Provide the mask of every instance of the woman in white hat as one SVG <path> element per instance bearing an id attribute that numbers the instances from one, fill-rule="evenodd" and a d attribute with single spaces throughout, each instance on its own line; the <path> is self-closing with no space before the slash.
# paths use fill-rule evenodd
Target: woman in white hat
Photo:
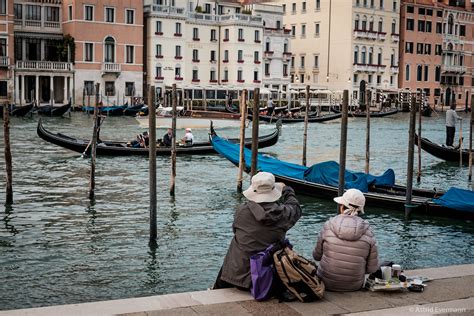
<path id="1" fill-rule="evenodd" d="M 317 272 L 317 274 L 323 281 L 327 290 L 334 291 L 353 291 L 358 290 L 363 286 L 365 274 L 374 272 L 379 268 L 377 245 L 374 234 L 368 222 L 357 215 L 364 213 L 365 198 L 362 192 L 356 189 L 349 189 L 342 196 L 334 198 L 334 201 L 339 204 L 340 215 L 333 217 L 327 221 L 321 231 L 315 248 L 313 254 L 314 259 L 320 262 Z"/>
<path id="2" fill-rule="evenodd" d="M 251 180 L 251 186 L 242 193 L 249 200 L 237 208 L 234 216 L 233 229 L 234 235 L 213 289 L 235 287 L 245 290 L 249 290 L 251 286 L 250 263 L 250 257 L 255 254 L 266 249 L 270 245 L 283 239 L 288 231 L 298 220 L 301 216 L 301 208 L 292 188 L 281 183 L 275 183 L 275 178 L 273 174 L 266 172 L 258 172 Z"/>

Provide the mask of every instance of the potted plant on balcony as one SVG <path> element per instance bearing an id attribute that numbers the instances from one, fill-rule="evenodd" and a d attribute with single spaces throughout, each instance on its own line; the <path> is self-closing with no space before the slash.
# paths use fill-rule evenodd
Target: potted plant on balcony
<path id="1" fill-rule="evenodd" d="M 203 6 L 197 5 L 195 9 L 195 12 L 198 13 L 202 13 L 203 12 L 202 7 Z"/>

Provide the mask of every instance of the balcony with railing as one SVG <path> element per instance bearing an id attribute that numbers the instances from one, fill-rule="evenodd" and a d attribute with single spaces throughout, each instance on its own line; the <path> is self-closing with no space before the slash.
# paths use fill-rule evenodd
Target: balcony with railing
<path id="1" fill-rule="evenodd" d="M 274 53 L 273 51 L 264 51 L 263 54 L 264 58 L 272 58 Z"/>
<path id="2" fill-rule="evenodd" d="M 442 70 L 443 72 L 456 73 L 465 73 L 466 71 L 466 66 L 454 65 L 442 65 Z"/>
<path id="3" fill-rule="evenodd" d="M 378 32 L 366 30 L 355 29 L 354 32 L 354 37 L 357 38 L 362 39 L 377 40 L 378 34 Z"/>
<path id="4" fill-rule="evenodd" d="M 50 33 L 62 33 L 61 23 L 58 21 L 33 20 L 23 19 L 14 19 L 14 25 L 15 31 L 38 31 Z"/>
<path id="5" fill-rule="evenodd" d="M 185 8 L 171 7 L 173 6 L 163 5 L 156 5 L 152 4 L 154 5 L 148 5 L 144 6 L 144 13 L 146 14 L 158 16 L 175 17 L 182 17 L 186 16 L 186 13 Z"/>
<path id="6" fill-rule="evenodd" d="M 102 65 L 102 73 L 105 74 L 109 73 L 116 74 L 121 72 L 121 64 L 117 63 L 105 62 Z"/>
<path id="7" fill-rule="evenodd" d="M 1 56 L 0 59 L 0 66 L 1 68 L 8 67 L 9 67 L 9 62 L 10 64 L 9 57 L 5 56 Z"/>
<path id="8" fill-rule="evenodd" d="M 391 36 L 391 40 L 394 42 L 399 42 L 400 39 L 400 35 L 398 34 L 392 33 Z"/>
<path id="9" fill-rule="evenodd" d="M 354 72 L 377 72 L 378 68 L 378 65 L 367 64 L 355 63 L 354 62 L 353 67 Z"/>
<path id="10" fill-rule="evenodd" d="M 16 61 L 16 70 L 20 70 L 37 71 L 60 72 L 68 72 L 73 71 L 73 64 L 69 62 L 63 62 L 43 61 Z"/>
<path id="11" fill-rule="evenodd" d="M 397 66 L 390 66 L 390 72 L 393 74 L 398 74 L 399 72 L 399 67 Z"/>
<path id="12" fill-rule="evenodd" d="M 284 36 L 291 37 L 291 30 L 288 30 L 283 28 L 277 29 L 279 28 L 265 28 L 264 30 L 264 34 L 267 35 L 271 35 Z"/>
<path id="13" fill-rule="evenodd" d="M 386 38 L 386 33 L 384 32 L 377 32 L 377 39 L 381 41 L 384 41 Z"/>

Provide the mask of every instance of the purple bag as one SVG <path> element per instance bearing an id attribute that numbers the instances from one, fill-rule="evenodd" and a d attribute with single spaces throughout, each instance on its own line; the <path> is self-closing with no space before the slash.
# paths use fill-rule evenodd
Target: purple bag
<path id="1" fill-rule="evenodd" d="M 252 296 L 258 301 L 262 301 L 270 298 L 270 291 L 272 286 L 274 273 L 272 251 L 274 245 L 272 244 L 264 251 L 258 253 L 250 257 L 250 269 L 252 282 L 251 291 Z"/>

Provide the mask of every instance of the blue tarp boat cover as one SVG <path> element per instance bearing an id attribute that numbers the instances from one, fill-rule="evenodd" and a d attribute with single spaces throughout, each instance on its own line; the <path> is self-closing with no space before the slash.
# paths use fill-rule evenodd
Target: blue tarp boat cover
<path id="1" fill-rule="evenodd" d="M 466 190 L 452 187 L 443 195 L 438 199 L 432 199 L 437 204 L 449 208 L 464 211 L 474 212 L 474 191 Z"/>
<path id="2" fill-rule="evenodd" d="M 329 161 L 316 164 L 310 167 L 306 167 L 301 165 L 285 162 L 269 156 L 258 154 L 257 170 L 269 172 L 277 175 L 311 182 L 336 187 L 338 186 L 338 182 L 339 164 L 334 161 Z M 388 169 L 383 175 L 378 176 L 357 172 L 353 172 L 346 170 L 345 179 L 345 189 L 356 188 L 364 192 L 368 192 L 368 187 L 373 184 L 391 186 L 395 185 L 395 175 L 393 169 Z M 231 143 L 219 137 L 214 137 L 212 143 L 215 150 L 220 154 L 235 164 L 239 163 L 240 148 L 239 144 Z M 245 156 L 246 168 L 250 168 L 251 158 L 251 150 L 245 147 Z"/>

